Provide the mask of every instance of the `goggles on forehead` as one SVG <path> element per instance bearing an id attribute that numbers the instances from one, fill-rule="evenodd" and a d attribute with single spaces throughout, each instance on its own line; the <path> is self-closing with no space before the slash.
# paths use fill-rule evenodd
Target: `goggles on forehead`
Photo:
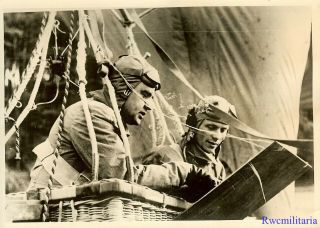
<path id="1" fill-rule="evenodd" d="M 152 88 L 155 88 L 155 90 L 159 90 L 161 87 L 160 81 L 160 77 L 157 70 L 152 66 L 144 59 L 141 57 L 134 55 L 123 55 L 121 56 L 120 56 L 118 61 L 114 64 L 123 75 L 130 75 L 135 76 L 140 79 L 143 83 Z"/>
<path id="2" fill-rule="evenodd" d="M 155 88 L 155 90 L 160 90 L 161 86 L 160 82 L 159 82 L 153 79 L 156 77 L 152 74 L 155 74 L 152 72 L 148 72 L 141 75 L 141 81 L 148 86 L 152 88 Z"/>
<path id="3" fill-rule="evenodd" d="M 230 104 L 229 103 L 229 107 L 225 110 L 220 109 L 217 107 L 213 105 L 209 104 L 209 109 L 205 112 L 209 114 L 209 115 L 212 114 L 214 115 L 214 109 L 218 109 L 236 118 L 238 118 L 237 114 L 236 113 L 235 106 Z M 212 108 L 213 107 L 215 108 Z"/>
<path id="4" fill-rule="evenodd" d="M 198 122 L 204 119 L 208 119 L 213 121 L 222 123 L 227 124 L 230 122 L 230 117 L 238 118 L 236 112 L 234 105 L 232 105 L 225 99 L 221 97 L 214 95 L 216 96 L 210 96 L 205 98 L 199 102 L 199 103 L 195 108 L 195 112 Z"/>

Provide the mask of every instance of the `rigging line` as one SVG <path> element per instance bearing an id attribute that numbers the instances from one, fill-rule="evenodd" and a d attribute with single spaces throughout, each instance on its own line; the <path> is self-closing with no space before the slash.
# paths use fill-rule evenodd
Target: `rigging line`
<path id="1" fill-rule="evenodd" d="M 54 155 L 52 163 L 51 171 L 49 174 L 49 178 L 47 181 L 47 185 L 45 189 L 45 199 L 43 204 L 42 221 L 47 221 L 49 217 L 49 199 L 51 195 L 52 192 L 51 192 L 53 184 L 53 180 L 54 180 L 53 176 L 55 172 L 56 166 L 56 162 L 60 155 L 59 154 L 59 149 L 60 151 L 62 137 L 61 134 L 63 130 L 63 125 L 67 100 L 69 92 L 69 80 L 71 62 L 72 58 L 71 59 L 72 49 L 72 40 L 71 42 L 74 26 L 73 27 L 74 21 L 74 15 L 72 11 L 71 10 L 70 28 L 69 26 L 70 31 L 69 32 L 68 47 L 67 57 L 66 68 L 64 73 L 67 79 L 65 83 L 64 94 L 58 119 L 58 127 L 57 138 L 55 142 L 54 152 L 53 155 Z"/>
<path id="2" fill-rule="evenodd" d="M 151 8 L 149 9 L 148 9 L 144 11 L 138 15 L 140 17 L 138 18 L 142 18 L 147 15 L 151 12 L 155 10 L 157 8 Z"/>
<path id="3" fill-rule="evenodd" d="M 118 20 L 122 25 L 124 22 L 124 21 L 116 11 L 117 10 L 111 9 L 111 11 L 113 14 Z"/>
<path id="4" fill-rule="evenodd" d="M 157 137 L 156 130 L 157 132 L 155 118 L 155 114 L 154 110 L 151 110 L 150 121 L 149 129 L 151 130 L 151 137 L 152 147 L 158 146 L 157 145 Z"/>
<path id="5" fill-rule="evenodd" d="M 249 165 L 257 178 L 259 182 L 261 191 L 262 193 L 263 198 L 266 204 L 266 202 L 267 202 L 264 191 L 262 182 L 260 176 L 258 172 L 252 163 L 250 161 Z"/>
<path id="6" fill-rule="evenodd" d="M 16 106 L 16 104 L 21 101 L 19 101 L 24 91 L 34 72 L 43 48 L 44 44 L 44 37 L 47 32 L 48 28 L 52 28 L 54 21 L 49 20 L 47 21 L 48 16 L 45 12 L 41 23 L 40 33 L 38 34 L 38 38 L 35 47 L 32 51 L 27 67 L 25 69 L 22 74 L 22 81 L 19 86 L 15 93 L 9 101 L 8 106 L 5 112 L 6 117 L 7 116 L 11 115 L 10 114 Z M 50 12 L 51 15 L 54 12 Z"/>
<path id="7" fill-rule="evenodd" d="M 67 45 L 60 55 L 61 58 L 67 49 L 68 49 L 69 45 Z M 78 34 L 79 32 L 79 27 L 76 32 L 71 41 L 73 41 Z"/>
<path id="8" fill-rule="evenodd" d="M 150 106 L 150 105 L 149 101 L 147 101 L 133 88 L 121 73 L 115 66 L 112 66 L 123 79 L 129 88 L 141 99 L 148 105 Z M 261 141 L 263 140 L 255 139 L 250 139 L 248 138 L 244 139 L 238 138 L 239 140 L 244 141 L 246 142 L 256 146 L 260 148 L 265 148 L 257 144 L 252 143 L 253 142 L 247 142 L 249 141 Z M 182 123 L 181 124 L 187 127 L 199 131 L 197 132 L 202 132 L 209 133 L 208 131 L 196 128 L 186 124 Z M 164 115 L 164 116 L 170 119 L 174 120 L 175 119 L 165 114 Z M 264 138 L 265 140 L 276 141 L 277 141 L 276 139 L 272 139 Z M 302 142 L 305 140 L 301 140 L 298 139 L 293 141 Z M 260 136 L 255 136 L 258 137 Z M 247 141 L 244 140 L 249 140 Z"/>
<path id="9" fill-rule="evenodd" d="M 161 58 L 166 64 L 171 72 L 191 90 L 198 97 L 202 99 L 203 97 L 198 90 L 195 89 L 186 78 L 182 72 L 175 63 L 172 59 L 162 48 L 150 35 L 147 31 L 144 25 L 137 14 L 134 10 L 131 10 L 132 14 L 130 16 L 134 18 L 134 21 L 152 43 L 155 47 L 158 53 Z"/>
<path id="10" fill-rule="evenodd" d="M 34 110 L 41 105 L 46 105 L 52 103 L 57 99 L 59 92 L 59 83 L 60 79 L 58 78 L 57 77 L 56 84 L 56 92 L 54 98 L 46 102 L 41 102 L 37 104 L 34 104 L 33 109 Z"/>
<path id="11" fill-rule="evenodd" d="M 61 33 L 65 34 L 67 32 L 62 31 L 59 27 L 60 26 L 60 22 L 59 20 L 55 20 L 54 25 L 53 34 L 54 32 L 55 40 L 55 59 L 57 59 L 59 54 L 58 53 L 59 49 L 58 51 L 58 35 L 57 31 L 61 32 Z"/>
<path id="12" fill-rule="evenodd" d="M 157 92 L 156 95 L 158 96 L 156 96 L 162 103 L 167 112 L 169 112 L 169 116 L 170 114 L 174 119 L 174 123 L 177 130 L 181 136 L 184 132 L 184 128 L 183 130 L 182 122 L 179 117 L 180 117 L 170 104 L 168 102 L 162 94 L 161 92 Z"/>
<path id="13" fill-rule="evenodd" d="M 152 42 L 161 58 L 166 63 L 169 68 L 169 70 L 200 98 L 203 99 L 203 96 L 190 84 L 181 71 L 174 62 L 169 56 L 160 46 L 148 33 L 142 22 L 136 12 L 132 9 L 132 17 L 134 18 L 135 22 L 141 29 L 145 34 L 150 41 Z M 287 145 L 298 147 L 311 147 L 314 141 L 310 140 L 298 140 L 278 139 L 274 139 L 263 134 L 250 127 L 244 123 L 237 119 L 229 116 L 227 118 L 234 124 L 233 126 L 242 131 L 254 136 L 267 139 L 274 140 L 278 141 Z M 223 113 L 219 110 L 215 108 L 218 114 L 223 116 L 228 114 Z"/>
<path id="14" fill-rule="evenodd" d="M 16 152 L 15 156 L 15 160 L 21 160 L 20 142 L 20 132 L 19 128 L 16 124 L 16 120 L 13 118 L 9 116 L 10 117 L 5 117 L 5 119 L 12 121 L 14 124 L 15 129 L 16 133 L 15 146 Z"/>
<path id="15" fill-rule="evenodd" d="M 154 101 L 155 107 L 156 112 L 158 112 L 160 123 L 162 124 L 161 128 L 162 126 L 164 136 L 160 145 L 163 145 L 165 141 L 166 137 L 167 138 L 171 145 L 172 144 L 174 143 L 172 139 L 166 122 L 164 117 L 164 113 L 163 113 L 158 101 L 157 97 L 154 97 Z"/>
<path id="16" fill-rule="evenodd" d="M 230 134 L 228 134 L 227 137 L 232 137 L 241 141 L 243 141 L 247 143 L 251 144 L 258 147 L 258 148 L 263 149 L 264 147 L 255 143 L 249 141 L 254 141 L 254 139 L 246 138 L 237 137 Z M 200 134 L 204 135 L 204 133 L 207 134 L 213 134 L 209 131 L 197 128 L 181 122 L 181 124 L 187 127 L 197 131 L 199 135 Z M 175 119 L 165 114 L 162 114 L 166 117 L 173 120 Z"/>
<path id="17" fill-rule="evenodd" d="M 70 83 L 77 87 L 78 89 L 79 87 L 80 86 L 73 81 L 69 79 L 68 79 Z M 58 75 L 64 78 L 65 79 L 67 79 L 65 75 L 64 74 L 62 75 Z"/>
<path id="18" fill-rule="evenodd" d="M 58 44 L 57 29 L 57 24 L 56 26 L 57 19 L 54 24 L 54 28 L 52 32 L 53 32 L 54 36 L 55 40 L 54 38 L 55 42 L 55 49 L 54 47 L 55 51 L 55 59 L 57 59 L 58 55 Z"/>
<path id="19" fill-rule="evenodd" d="M 251 140 L 247 138 L 235 137 L 231 137 L 231 135 L 229 134 L 226 136 L 232 138 L 239 140 L 240 141 L 242 141 L 257 147 L 260 149 L 264 149 L 265 147 L 255 143 L 249 141 Z"/>
<path id="20" fill-rule="evenodd" d="M 120 9 L 120 13 L 122 14 L 124 21 L 123 26 L 125 27 L 127 36 L 127 46 L 129 54 L 133 55 L 137 55 L 142 57 L 141 53 L 135 40 L 134 34 L 132 29 L 134 28 L 135 24 L 130 17 L 130 14 L 124 9 Z M 166 137 L 170 143 L 170 144 L 174 144 L 171 136 L 161 108 L 157 96 L 154 96 L 153 102 L 155 105 L 155 112 L 152 113 L 158 115 L 160 122 L 162 126 L 161 126 L 163 133 L 163 137 L 161 142 L 160 145 L 164 144 Z"/>
<path id="21" fill-rule="evenodd" d="M 76 69 L 78 74 L 79 80 L 79 91 L 82 105 L 85 116 L 86 123 L 88 131 L 91 144 L 92 160 L 92 172 L 93 176 L 92 180 L 97 181 L 98 179 L 99 161 L 98 146 L 95 132 L 87 100 L 86 93 L 86 86 L 87 82 L 85 77 L 86 73 L 85 67 L 86 51 L 85 35 L 83 27 L 84 13 L 81 11 L 79 11 L 79 35 L 77 55 L 76 59 L 77 63 Z"/>
<path id="22" fill-rule="evenodd" d="M 30 95 L 28 103 L 24 110 L 21 113 L 18 118 L 16 122 L 16 123 L 19 128 L 20 125 L 29 113 L 32 108 L 36 96 L 41 82 L 46 65 L 47 64 L 43 61 L 39 68 L 38 74 L 37 74 L 35 83 L 33 87 L 33 89 Z M 52 29 L 56 13 L 56 11 L 52 11 L 49 16 L 48 22 L 47 25 L 49 25 L 45 28 L 43 38 L 43 47 L 44 45 L 41 55 L 41 59 L 45 59 L 47 54 L 49 41 L 51 34 Z M 14 128 L 11 128 L 5 136 L 5 142 L 7 142 L 14 132 Z"/>
<path id="23" fill-rule="evenodd" d="M 129 141 L 127 137 L 126 133 L 120 113 L 116 99 L 114 88 L 109 79 L 107 75 L 104 76 L 106 77 L 102 77 L 103 84 L 107 86 L 111 102 L 112 108 L 115 114 L 119 129 L 120 129 L 120 135 L 123 142 L 126 154 L 126 163 L 128 171 L 128 175 L 127 176 L 129 181 L 132 182 L 134 181 L 134 171 L 133 167 L 134 167 L 133 161 L 131 157 L 131 151 Z M 87 21 L 88 20 L 82 20 L 83 26 L 86 34 L 90 42 L 95 55 L 95 57 L 98 63 L 100 63 L 103 61 L 107 61 L 111 66 L 112 64 L 99 45 L 95 41 L 91 30 Z M 81 12 L 84 16 L 84 11 L 78 11 Z"/>
<path id="24" fill-rule="evenodd" d="M 260 139 L 246 138 L 239 137 L 234 135 L 228 134 L 228 137 L 238 139 L 238 138 L 247 139 L 251 141 L 262 142 L 266 142 L 267 143 L 271 140 L 265 139 Z"/>
<path id="25" fill-rule="evenodd" d="M 244 123 L 237 119 L 232 117 L 218 109 L 214 107 L 212 107 L 218 114 L 223 116 L 227 115 L 227 119 L 231 121 L 234 125 L 233 126 L 238 129 L 249 134 L 257 137 L 280 142 L 289 145 L 297 147 L 306 146 L 310 146 L 311 140 L 295 140 L 279 139 L 275 139 L 268 137 L 253 129 L 248 126 Z M 89 31 L 87 34 L 95 53 L 97 59 L 106 61 L 123 79 L 129 88 L 138 95 L 139 98 L 144 100 L 147 105 L 149 103 L 143 99 L 132 87 L 123 76 L 121 72 L 111 63 L 109 59 L 106 58 L 102 52 L 102 50 L 98 48 L 95 44 L 93 37 L 89 28 L 86 28 L 87 25 L 85 25 L 85 29 Z M 187 83 L 188 87 L 196 93 L 201 100 L 204 97 L 197 91 L 192 86 L 185 78 L 181 71 L 177 67 L 167 54 L 161 48 L 162 57 L 164 57 L 166 63 L 175 69 L 174 71 L 178 75 L 174 74 L 185 83 Z M 133 17 L 135 17 L 135 21 L 139 26 L 146 34 L 148 38 L 152 41 L 157 48 L 160 48 L 158 44 L 151 38 L 145 29 L 141 21 L 137 16 L 136 12 L 132 12 L 134 13 Z M 99 53 L 102 56 L 98 56 Z"/>

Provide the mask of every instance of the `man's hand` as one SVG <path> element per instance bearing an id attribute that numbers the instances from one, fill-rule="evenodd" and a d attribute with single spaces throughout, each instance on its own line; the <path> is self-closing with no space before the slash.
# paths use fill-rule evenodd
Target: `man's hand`
<path id="1" fill-rule="evenodd" d="M 218 179 L 207 174 L 203 169 L 195 168 L 189 174 L 186 179 L 185 186 L 181 188 L 182 197 L 188 201 L 190 202 L 194 202 L 198 200 L 211 190 L 217 186 L 221 181 Z"/>

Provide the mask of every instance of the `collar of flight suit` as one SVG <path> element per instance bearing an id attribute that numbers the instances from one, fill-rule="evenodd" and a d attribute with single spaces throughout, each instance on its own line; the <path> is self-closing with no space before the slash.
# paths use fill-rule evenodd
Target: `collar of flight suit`
<path id="1" fill-rule="evenodd" d="M 104 85 L 102 89 L 89 92 L 89 96 L 94 100 L 100 102 L 104 104 L 110 108 L 112 109 L 112 106 L 108 91 L 108 89 L 106 85 Z M 123 123 L 126 133 L 126 134 L 129 138 L 130 134 L 127 124 L 125 122 Z M 115 122 L 115 126 L 118 126 L 117 122 L 116 124 Z"/>

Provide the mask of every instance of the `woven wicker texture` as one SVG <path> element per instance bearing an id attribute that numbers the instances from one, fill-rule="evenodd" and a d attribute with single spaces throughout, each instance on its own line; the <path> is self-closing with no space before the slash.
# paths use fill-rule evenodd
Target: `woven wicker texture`
<path id="1" fill-rule="evenodd" d="M 79 221 L 83 222 L 98 221 L 170 221 L 182 211 L 177 211 L 163 207 L 160 205 L 153 205 L 151 204 L 116 196 L 117 197 L 111 197 L 101 200 L 102 199 L 76 200 L 74 202 L 74 208 L 72 202 L 68 201 L 60 201 L 62 203 L 50 204 L 49 207 L 50 216 L 49 214 L 50 221 L 55 222 L 59 221 L 64 222 L 68 222 Z"/>

